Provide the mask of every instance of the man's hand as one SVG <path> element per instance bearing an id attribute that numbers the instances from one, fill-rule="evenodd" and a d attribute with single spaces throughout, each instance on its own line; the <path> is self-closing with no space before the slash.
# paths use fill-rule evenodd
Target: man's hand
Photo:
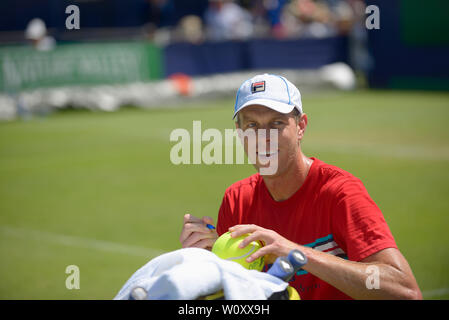
<path id="1" fill-rule="evenodd" d="M 265 245 L 245 260 L 251 262 L 260 257 L 265 256 L 265 261 L 268 263 L 273 263 L 278 256 L 287 256 L 291 250 L 296 249 L 297 245 L 272 230 L 266 229 L 256 225 L 237 225 L 228 229 L 231 233 L 231 237 L 237 237 L 249 233 L 250 235 L 243 240 L 238 247 L 243 248 L 253 241 L 262 241 Z"/>
<path id="2" fill-rule="evenodd" d="M 211 217 L 207 217 L 199 218 L 189 214 L 185 214 L 184 217 L 184 222 L 180 237 L 180 241 L 183 248 L 193 247 L 206 249 L 211 250 L 213 245 L 218 237 L 216 230 L 209 229 L 206 225 L 209 224 L 214 225 L 214 221 Z"/>
<path id="3" fill-rule="evenodd" d="M 411 270 L 407 262 L 398 249 L 394 248 L 386 248 L 375 253 L 359 262 L 346 260 L 314 249 L 296 244 L 284 238 L 274 231 L 262 228 L 256 225 L 237 225 L 230 228 L 231 236 L 236 237 L 250 232 L 250 235 L 242 241 L 240 247 L 244 247 L 254 240 L 262 240 L 266 245 L 258 250 L 246 260 L 250 262 L 266 254 L 266 263 L 272 263 L 279 256 L 286 256 L 292 249 L 299 249 L 308 257 L 308 263 L 302 268 L 355 299 L 422 299 L 422 295 Z M 379 271 L 379 289 L 375 290 L 369 289 L 366 284 L 368 275 L 366 269 L 371 266 L 375 266 Z"/>

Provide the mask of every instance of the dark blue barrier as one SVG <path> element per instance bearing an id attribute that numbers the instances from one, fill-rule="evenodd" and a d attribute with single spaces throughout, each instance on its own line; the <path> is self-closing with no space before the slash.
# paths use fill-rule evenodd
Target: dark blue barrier
<path id="1" fill-rule="evenodd" d="M 272 68 L 311 69 L 318 68 L 324 65 L 336 62 L 347 62 L 348 58 L 347 42 L 347 38 L 341 37 L 335 37 L 337 38 L 317 39 L 287 40 L 280 41 L 272 39 L 256 40 L 248 42 L 248 60 L 250 69 L 265 69 Z"/>
<path id="2" fill-rule="evenodd" d="M 266 39 L 241 42 L 234 41 L 214 43 L 205 43 L 198 45 L 183 43 L 171 44 L 164 49 L 165 71 L 166 77 L 175 73 L 183 73 L 193 76 L 244 70 L 279 68 L 294 69 L 300 69 L 317 68 L 327 64 L 340 61 L 347 62 L 348 58 L 347 38 L 341 37 L 323 39 L 281 40 Z"/>
<path id="3" fill-rule="evenodd" d="M 407 25 L 402 21 L 409 12 L 402 10 L 400 1 L 396 0 L 367 0 L 367 5 L 373 4 L 378 6 L 380 10 L 380 29 L 368 30 L 368 48 L 374 60 L 374 65 L 368 76 L 370 86 L 375 88 L 426 89 L 449 90 L 449 45 L 444 43 L 436 44 L 415 44 L 407 43 L 406 32 L 411 32 L 406 29 Z M 437 29 L 432 32 L 447 32 L 447 30 L 441 29 Z M 423 15 L 428 15 L 432 13 L 423 11 Z M 416 21 L 417 24 L 423 24 L 425 21 Z M 430 32 L 429 38 L 433 36 Z"/>
<path id="4" fill-rule="evenodd" d="M 182 73 L 193 76 L 233 71 L 247 69 L 248 65 L 246 60 L 247 54 L 246 52 L 247 48 L 246 43 L 229 41 L 231 42 L 209 43 L 205 43 L 198 45 L 187 43 L 181 43 L 171 44 L 164 48 L 164 53 L 165 75 L 168 76 L 177 73 Z"/>

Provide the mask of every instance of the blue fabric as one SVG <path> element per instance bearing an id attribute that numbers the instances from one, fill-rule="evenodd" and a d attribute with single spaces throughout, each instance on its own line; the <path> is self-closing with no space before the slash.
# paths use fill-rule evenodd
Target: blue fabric
<path id="1" fill-rule="evenodd" d="M 200 45 L 196 45 L 188 43 L 178 43 L 169 45 L 164 48 L 164 53 L 165 75 L 168 76 L 177 73 L 184 73 L 191 76 L 206 75 L 216 73 L 231 72 L 237 70 L 247 69 L 246 56 L 246 47 L 244 43 L 229 41 L 230 42 L 204 43 Z"/>
<path id="2" fill-rule="evenodd" d="M 300 69 L 308 69 L 317 68 L 335 62 L 348 62 L 347 37 L 335 37 L 325 39 L 276 40 L 272 39 L 263 39 L 243 41 L 209 42 L 198 45 L 183 43 L 171 44 L 164 49 L 165 75 L 169 76 L 175 73 L 183 73 L 194 76 L 237 71 L 242 70 L 268 69 L 273 68 Z"/>

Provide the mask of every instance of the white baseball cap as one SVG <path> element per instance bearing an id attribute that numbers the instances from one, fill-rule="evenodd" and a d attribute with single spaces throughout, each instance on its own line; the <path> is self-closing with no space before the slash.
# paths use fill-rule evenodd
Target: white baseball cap
<path id="1" fill-rule="evenodd" d="M 244 108 L 250 105 L 262 105 L 284 114 L 290 113 L 295 107 L 302 115 L 302 110 L 301 95 L 296 86 L 280 75 L 267 74 L 257 75 L 250 79 L 245 81 L 240 87 L 237 92 L 233 118 Z"/>

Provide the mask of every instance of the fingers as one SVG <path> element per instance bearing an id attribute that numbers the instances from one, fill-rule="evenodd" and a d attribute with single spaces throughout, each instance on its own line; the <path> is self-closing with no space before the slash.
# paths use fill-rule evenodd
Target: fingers
<path id="1" fill-rule="evenodd" d="M 209 231 L 205 225 L 204 226 L 203 220 L 190 214 L 185 214 L 183 218 L 183 222 L 184 222 L 180 237 L 180 242 L 182 243 L 185 239 L 189 237 L 191 233 L 196 232 L 205 232 Z"/>
<path id="2" fill-rule="evenodd" d="M 252 225 L 237 225 L 229 228 L 229 230 L 231 233 L 231 237 L 238 237 L 248 233 L 252 233 L 259 229 L 263 229 L 262 228 L 256 225 L 250 224 Z"/>
<path id="3" fill-rule="evenodd" d="M 239 245 L 240 248 L 243 248 L 253 241 L 260 240 L 265 244 L 267 238 L 267 234 L 270 230 L 265 229 L 256 225 L 237 225 L 228 229 L 231 233 L 231 237 L 238 237 L 243 235 L 248 234 L 242 241 Z"/>
<path id="4" fill-rule="evenodd" d="M 211 232 L 208 228 L 206 233 L 200 232 L 195 232 L 193 233 L 182 242 L 182 246 L 185 248 L 192 247 L 198 247 L 198 242 L 200 242 L 203 240 L 209 240 L 205 243 L 210 244 L 211 240 L 213 245 L 213 243 L 217 237 L 216 233 L 215 232 Z"/>
<path id="5" fill-rule="evenodd" d="M 205 224 L 209 224 L 215 227 L 214 219 L 208 216 L 204 216 L 202 219 L 202 220 Z"/>
<path id="6" fill-rule="evenodd" d="M 184 222 L 184 224 L 190 222 L 198 222 L 198 223 L 202 222 L 202 219 L 194 216 L 190 214 L 185 214 L 183 218 Z"/>
<path id="7" fill-rule="evenodd" d="M 191 233 L 200 232 L 205 233 L 209 233 L 212 231 L 202 222 L 197 223 L 193 223 L 187 222 L 189 223 L 184 224 L 182 233 L 186 234 L 185 235 L 185 238 L 189 236 Z"/>
<path id="8" fill-rule="evenodd" d="M 206 226 L 207 230 L 207 224 L 209 224 L 215 227 L 215 224 L 214 219 L 208 216 L 204 216 L 203 218 L 199 218 L 194 216 L 190 214 L 186 214 L 185 216 L 184 214 L 184 225 L 189 224 L 195 225 L 200 229 L 197 231 L 201 231 L 202 230 L 201 226 Z"/>
<path id="9" fill-rule="evenodd" d="M 266 239 L 267 238 L 263 236 L 265 235 L 260 231 L 255 231 L 243 239 L 239 245 L 239 248 L 244 248 L 249 244 L 254 241 L 258 241 L 259 240 L 263 242 L 265 245 Z"/>
<path id="10" fill-rule="evenodd" d="M 209 250 L 211 250 L 216 239 L 214 238 L 212 239 L 203 239 L 197 242 L 190 246 L 190 247 L 201 248 Z"/>
<path id="11" fill-rule="evenodd" d="M 271 251 L 272 248 L 269 246 L 264 246 L 258 250 L 246 259 L 247 262 L 250 263 L 255 260 L 259 259 L 259 258 L 264 256 L 268 256 L 273 253 Z M 268 259 L 264 262 L 268 263 L 269 262 Z"/>
<path id="12" fill-rule="evenodd" d="M 231 233 L 231 237 L 237 237 L 242 235 L 249 234 L 239 243 L 239 248 L 243 248 L 254 241 L 262 241 L 264 246 L 258 250 L 245 260 L 251 262 L 263 256 L 267 257 L 267 261 L 277 257 L 286 255 L 296 246 L 291 242 L 272 230 L 266 229 L 256 225 L 236 225 L 228 229 Z"/>
<path id="13" fill-rule="evenodd" d="M 180 236 L 180 241 L 183 248 L 192 247 L 211 248 L 213 244 L 218 236 L 215 230 L 211 230 L 205 225 L 208 223 L 213 225 L 214 221 L 211 217 L 207 217 L 199 218 L 194 216 L 190 214 L 186 214 L 183 218 L 184 224 Z"/>

